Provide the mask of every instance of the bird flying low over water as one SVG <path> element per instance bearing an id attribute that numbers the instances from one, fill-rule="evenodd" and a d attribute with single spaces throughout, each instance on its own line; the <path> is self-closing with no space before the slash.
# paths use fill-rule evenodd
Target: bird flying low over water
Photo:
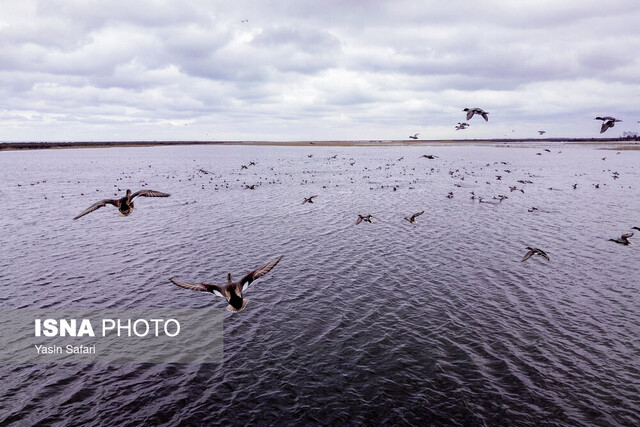
<path id="1" fill-rule="evenodd" d="M 488 121 L 488 115 L 489 113 L 484 111 L 483 109 L 475 107 L 476 108 L 466 108 L 462 110 L 466 112 L 467 112 L 466 119 L 467 121 L 471 119 L 474 115 L 475 114 L 477 114 L 483 117 L 485 121 Z"/>
<path id="2" fill-rule="evenodd" d="M 615 122 L 619 122 L 623 121 L 616 118 L 608 116 L 604 116 L 606 117 L 596 117 L 595 120 L 602 120 L 603 122 L 601 128 L 600 133 L 604 133 L 608 128 L 610 128 L 614 127 L 615 123 Z"/>
<path id="3" fill-rule="evenodd" d="M 429 159 L 434 159 L 438 157 L 434 155 L 433 155 L 422 155 L 421 157 Z"/>
<path id="4" fill-rule="evenodd" d="M 176 285 L 186 289 L 198 291 L 209 292 L 225 298 L 228 302 L 227 310 L 234 312 L 242 311 L 246 306 L 248 299 L 243 297 L 242 292 L 254 281 L 266 274 L 281 260 L 282 255 L 273 261 L 245 275 L 240 281 L 232 282 L 231 273 L 227 274 L 227 284 L 223 286 L 203 283 L 193 283 L 181 282 L 171 278 L 170 281 Z"/>
<path id="5" fill-rule="evenodd" d="M 363 221 L 365 222 L 372 223 L 371 219 L 372 217 L 372 215 L 368 214 L 370 215 L 363 216 L 359 214 L 356 223 L 356 225 Z"/>
<path id="6" fill-rule="evenodd" d="M 313 203 L 313 198 L 317 197 L 317 195 L 313 195 L 308 198 L 304 198 L 304 202 L 303 200 L 302 204 L 309 203 Z"/>
<path id="7" fill-rule="evenodd" d="M 537 132 L 540 134 L 538 135 L 544 135 L 546 132 L 547 131 L 541 130 Z"/>
<path id="8" fill-rule="evenodd" d="M 627 239 L 631 237 L 635 234 L 632 232 L 630 233 L 626 233 L 622 235 L 621 236 L 619 239 L 609 239 L 609 240 L 619 244 L 626 245 L 630 245 L 634 244 Z"/>
<path id="9" fill-rule="evenodd" d="M 525 261 L 529 259 L 532 255 L 537 254 L 543 257 L 548 261 L 549 261 L 549 256 L 543 250 L 536 248 L 527 247 L 525 248 L 529 250 L 528 251 L 525 255 L 521 261 Z"/>
<path id="10" fill-rule="evenodd" d="M 97 202 L 72 219 L 76 220 L 83 216 L 96 210 L 108 204 L 115 206 L 120 212 L 120 216 L 128 216 L 133 210 L 134 206 L 133 199 L 138 196 L 151 197 L 169 197 L 170 194 L 152 190 L 141 190 L 132 194 L 130 189 L 126 189 L 126 196 L 119 199 L 107 199 Z"/>
<path id="11" fill-rule="evenodd" d="M 417 223 L 416 218 L 424 213 L 424 211 L 422 211 L 412 215 L 411 217 L 405 217 L 404 219 L 410 223 L 414 224 Z"/>
<path id="12" fill-rule="evenodd" d="M 418 139 L 418 137 L 419 133 L 417 133 L 411 136 L 408 137 L 411 139 Z"/>

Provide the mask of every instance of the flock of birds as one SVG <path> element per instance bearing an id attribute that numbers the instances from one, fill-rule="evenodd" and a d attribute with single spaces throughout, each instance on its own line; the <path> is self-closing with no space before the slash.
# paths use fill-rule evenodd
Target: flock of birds
<path id="1" fill-rule="evenodd" d="M 488 115 L 489 113 L 478 107 L 470 108 L 466 107 L 462 111 L 466 112 L 466 122 L 459 122 L 455 127 L 456 131 L 460 130 L 464 130 L 470 126 L 467 122 L 476 115 L 481 116 L 486 121 L 488 121 Z M 602 122 L 600 133 L 603 133 L 610 128 L 614 127 L 616 122 L 623 122 L 615 117 L 608 116 L 602 117 L 599 116 L 594 119 L 603 121 Z M 409 136 L 410 139 L 417 140 L 419 133 Z M 547 131 L 542 130 L 538 131 L 539 135 L 544 135 Z"/>
<path id="2" fill-rule="evenodd" d="M 169 279 L 173 284 L 186 289 L 207 292 L 223 297 L 228 303 L 227 310 L 234 312 L 239 312 L 245 308 L 247 300 L 242 294 L 251 283 L 271 271 L 283 257 L 281 256 L 273 261 L 248 273 L 238 281 L 233 281 L 229 272 L 226 285 L 217 285 L 205 283 L 198 283 L 184 282 L 173 278 Z M 144 189 L 132 193 L 128 188 L 124 197 L 117 199 L 103 199 L 93 204 L 72 219 L 76 220 L 107 205 L 111 205 L 117 208 L 121 216 L 127 216 L 131 214 L 134 208 L 134 199 L 138 197 L 169 197 L 170 194 L 154 190 Z M 505 194 L 500 194 L 489 200 L 476 196 L 475 192 L 471 190 L 471 199 L 482 203 L 499 204 L 509 198 Z M 532 247 L 526 247 L 527 252 L 522 259 L 523 262 L 536 255 L 549 261 L 550 257 L 543 249 Z M 462 181 L 466 178 L 474 178 L 475 173 L 463 167 L 462 173 L 459 168 L 450 170 L 449 175 Z M 608 239 L 620 245 L 632 245 L 633 243 L 629 240 L 635 233 L 629 232 L 616 239 Z M 355 221 L 356 225 L 363 223 L 372 223 L 373 215 L 358 214 Z M 402 218 L 410 224 L 417 224 L 417 218 L 426 212 L 423 210 Z M 303 198 L 302 204 L 313 204 L 319 194 L 315 194 Z M 511 174 L 511 169 L 504 169 L 509 164 L 506 162 L 494 162 L 495 167 L 502 166 L 504 173 Z M 471 109 L 467 114 L 477 114 L 486 118 L 487 113 L 479 109 Z M 515 185 L 509 185 L 510 192 L 517 191 L 524 193 L 524 189 Z M 431 154 L 424 154 L 419 157 L 431 160 L 437 159 L 439 157 Z M 250 166 L 256 166 L 255 161 L 245 165 L 241 165 L 240 170 L 246 170 Z M 200 168 L 199 172 L 205 175 L 211 175 L 212 172 Z M 255 189 L 256 184 L 250 185 L 243 182 L 245 188 Z M 517 182 L 523 184 L 533 183 L 529 180 L 521 179 Z M 337 159 L 337 155 L 329 157 L 326 161 L 330 162 Z M 496 175 L 496 181 L 502 181 L 502 175 Z M 452 190 L 446 197 L 450 199 L 454 197 Z M 531 207 L 528 212 L 538 211 L 537 207 Z M 350 158 L 349 165 L 353 166 L 356 162 Z M 427 174 L 435 172 L 433 167 L 430 172 L 426 170 Z M 403 160 L 404 156 L 397 159 L 398 163 Z M 632 227 L 632 230 L 640 230 L 640 227 Z M 385 168 L 389 168 L 394 164 L 387 164 Z M 614 172 L 614 180 L 619 175 Z M 573 184 L 573 189 L 577 189 L 577 184 Z M 461 187 L 456 182 L 455 187 Z M 309 159 L 314 157 L 310 154 Z M 491 185 L 488 180 L 486 184 Z M 227 183 L 225 188 L 229 188 Z M 367 170 L 366 166 L 363 171 Z M 382 169 L 381 165 L 378 169 Z"/>

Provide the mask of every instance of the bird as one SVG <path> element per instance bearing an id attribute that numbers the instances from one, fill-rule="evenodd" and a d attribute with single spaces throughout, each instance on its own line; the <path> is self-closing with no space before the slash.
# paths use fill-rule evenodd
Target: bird
<path id="1" fill-rule="evenodd" d="M 363 221 L 365 222 L 372 223 L 371 218 L 373 217 L 370 214 L 365 216 L 359 214 L 356 223 L 356 225 Z"/>
<path id="2" fill-rule="evenodd" d="M 152 190 L 141 190 L 132 194 L 130 189 L 126 189 L 126 196 L 119 199 L 105 199 L 95 203 L 72 219 L 76 220 L 83 216 L 96 210 L 108 204 L 115 206 L 119 211 L 121 216 L 128 216 L 133 211 L 134 207 L 133 199 L 138 196 L 151 197 L 169 197 L 170 194 Z"/>
<path id="3" fill-rule="evenodd" d="M 420 157 L 423 157 L 429 159 L 434 159 L 438 157 L 434 155 L 423 155 Z"/>
<path id="4" fill-rule="evenodd" d="M 410 139 L 414 139 L 414 140 L 418 139 L 418 137 L 419 133 L 417 133 L 411 136 L 409 136 Z"/>
<path id="5" fill-rule="evenodd" d="M 626 233 L 622 235 L 621 236 L 619 239 L 609 239 L 609 240 L 619 244 L 628 245 L 632 245 L 632 242 L 631 242 L 627 239 L 631 237 L 635 234 L 632 232 L 630 233 Z"/>
<path id="6" fill-rule="evenodd" d="M 246 23 L 250 20 L 247 18 L 243 19 L 242 18 L 241 23 Z"/>
<path id="7" fill-rule="evenodd" d="M 470 126 L 468 123 L 464 122 L 458 122 L 458 123 L 455 127 L 456 130 L 463 130 Z"/>
<path id="8" fill-rule="evenodd" d="M 475 114 L 481 115 L 484 119 L 486 121 L 488 121 L 488 116 L 486 116 L 490 113 L 484 111 L 483 109 L 475 107 L 476 108 L 466 108 L 462 110 L 466 112 L 467 112 L 466 119 L 466 120 L 470 120 L 474 115 Z"/>
<path id="9" fill-rule="evenodd" d="M 313 203 L 313 198 L 317 197 L 317 195 L 313 195 L 308 198 L 304 198 L 304 202 L 303 200 L 302 204 L 309 203 Z"/>
<path id="10" fill-rule="evenodd" d="M 243 297 L 242 292 L 246 290 L 249 285 L 254 281 L 268 273 L 282 258 L 282 255 L 273 261 L 257 269 L 252 271 L 239 280 L 233 283 L 231 273 L 227 274 L 227 284 L 223 286 L 203 283 L 192 283 L 182 282 L 171 278 L 170 281 L 176 285 L 186 289 L 213 293 L 216 295 L 224 297 L 228 302 L 227 310 L 233 312 L 239 312 L 243 310 L 247 303 L 248 299 Z"/>
<path id="11" fill-rule="evenodd" d="M 423 211 L 416 213 L 415 213 L 410 217 L 405 217 L 404 219 L 410 223 L 413 224 L 417 223 L 416 218 L 424 213 L 424 209 Z"/>
<path id="12" fill-rule="evenodd" d="M 536 248 L 527 247 L 525 248 L 529 250 L 528 251 L 525 255 L 521 261 L 525 261 L 531 257 L 532 255 L 537 254 L 543 257 L 548 261 L 549 261 L 549 256 L 543 250 Z"/>
<path id="13" fill-rule="evenodd" d="M 537 132 L 540 134 L 538 135 L 544 135 L 546 132 L 547 131 L 541 130 Z"/>
<path id="14" fill-rule="evenodd" d="M 606 117 L 596 117 L 595 120 L 602 120 L 603 122 L 601 128 L 600 133 L 604 133 L 608 128 L 610 128 L 614 127 L 615 123 L 615 122 L 619 122 L 623 121 L 616 118 L 608 116 L 604 116 Z"/>

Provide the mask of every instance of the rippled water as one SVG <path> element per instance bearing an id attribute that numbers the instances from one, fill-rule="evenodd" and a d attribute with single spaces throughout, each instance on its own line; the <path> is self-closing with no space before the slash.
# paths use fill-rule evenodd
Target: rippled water
<path id="1" fill-rule="evenodd" d="M 504 146 L 305 147 L 232 146 L 86 149 L 0 153 L 0 195 L 4 205 L 0 221 L 0 308 L 216 308 L 224 313 L 224 362 L 217 364 L 75 364 L 11 363 L 0 366 L 0 423 L 28 424 L 61 422 L 116 424 L 359 424 L 363 423 L 493 425 L 499 424 L 640 425 L 640 233 L 633 247 L 607 241 L 640 226 L 640 151 L 610 151 L 581 145 L 551 145 L 511 148 Z M 175 287 L 167 278 L 224 283 L 228 271 L 237 277 L 283 254 L 276 268 L 246 291 L 250 302 L 241 314 L 226 313 L 224 299 Z M 110 205 L 73 222 L 72 218 L 94 202 L 122 192 L 147 188 L 172 193 L 168 199 L 138 198 L 132 215 L 123 219 Z M 537 256 L 521 263 L 526 246 L 542 247 L 551 257 L 549 262 Z M 373 223 L 354 224 L 358 214 L 374 214 Z M 414 226 L 402 218 L 425 209 Z M 301 204 L 310 195 L 318 195 L 313 204 Z M 491 204 L 470 199 L 471 191 Z M 500 204 L 492 197 L 509 196 Z M 421 154 L 439 156 L 430 161 Z"/>

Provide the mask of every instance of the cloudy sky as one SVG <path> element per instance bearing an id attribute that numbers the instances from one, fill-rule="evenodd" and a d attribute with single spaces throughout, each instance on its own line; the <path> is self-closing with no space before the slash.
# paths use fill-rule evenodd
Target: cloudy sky
<path id="1" fill-rule="evenodd" d="M 0 9 L 0 141 L 149 140 L 266 140 L 405 139 L 416 131 L 425 139 L 449 138 L 536 137 L 538 130 L 547 130 L 547 136 L 598 137 L 600 124 L 594 117 L 607 114 L 624 120 L 603 136 L 621 136 L 624 131 L 640 131 L 640 2 L 636 0 L 521 0 L 445 1 L 267 0 L 193 1 L 175 0 L 1 0 Z M 462 108 L 479 106 L 490 112 L 488 123 L 475 116 L 466 131 L 454 131 L 454 126 L 465 118 Z"/>

